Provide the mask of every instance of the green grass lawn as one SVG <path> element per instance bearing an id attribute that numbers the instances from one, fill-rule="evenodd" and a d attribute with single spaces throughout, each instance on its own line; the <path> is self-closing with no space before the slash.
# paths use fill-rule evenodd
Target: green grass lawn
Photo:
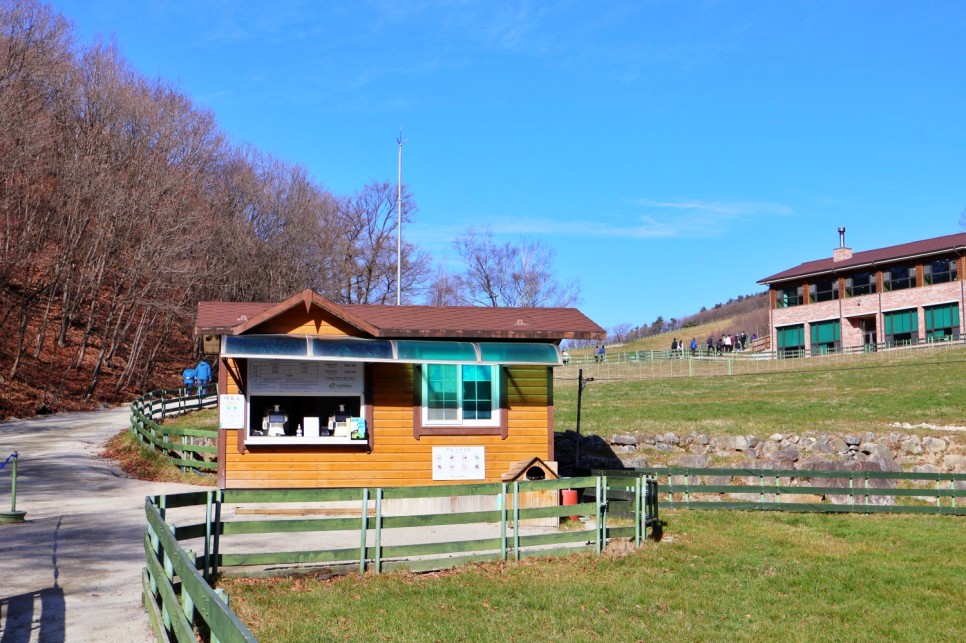
<path id="1" fill-rule="evenodd" d="M 775 433 L 889 432 L 898 430 L 890 425 L 895 422 L 966 426 L 966 349 L 924 353 L 894 362 L 843 362 L 845 367 L 747 375 L 710 377 L 683 377 L 650 380 L 596 381 L 586 384 L 582 398 L 581 433 L 607 437 L 619 433 L 662 433 L 724 435 L 755 435 L 763 438 Z M 556 380 L 555 387 L 555 430 L 562 431 L 576 427 L 577 382 Z"/>
<path id="2" fill-rule="evenodd" d="M 666 512 L 664 539 L 623 556 L 579 554 L 560 559 L 529 559 L 520 563 L 487 563 L 438 574 L 402 574 L 351 576 L 325 581 L 308 578 L 262 580 L 225 579 L 218 583 L 230 593 L 232 608 L 262 641 L 374 640 L 397 641 L 631 641 L 643 640 L 750 641 L 799 641 L 966 640 L 966 526 L 961 518 L 932 516 L 854 516 L 709 512 Z"/>

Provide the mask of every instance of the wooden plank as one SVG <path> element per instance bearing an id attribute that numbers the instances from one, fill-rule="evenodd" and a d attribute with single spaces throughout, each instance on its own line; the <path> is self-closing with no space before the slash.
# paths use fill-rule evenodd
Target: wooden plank
<path id="1" fill-rule="evenodd" d="M 252 520 L 226 522 L 222 524 L 222 534 L 226 536 L 242 534 L 273 533 L 344 531 L 358 531 L 359 525 L 359 518 L 347 518 L 331 517 L 333 518 Z"/>
<path id="2" fill-rule="evenodd" d="M 226 490 L 224 494 L 224 502 L 229 503 L 297 503 L 343 501 L 356 501 L 361 503 L 361 495 L 358 489 L 343 489 L 333 488 L 331 489 L 294 490 L 264 490 L 260 489 Z"/>
<path id="3" fill-rule="evenodd" d="M 382 550 L 384 558 L 398 558 L 412 556 L 421 556 L 444 555 L 467 552 L 481 552 L 499 550 L 501 546 L 501 538 L 491 538 L 488 539 L 424 543 L 404 545 L 384 546 Z"/>
<path id="4" fill-rule="evenodd" d="M 357 562 L 359 558 L 359 547 L 344 549 L 282 552 L 271 552 L 236 554 L 221 554 L 220 565 L 231 567 L 253 565 L 270 565 L 351 562 Z"/>
<path id="5" fill-rule="evenodd" d="M 182 584 L 182 591 L 187 591 L 191 597 L 198 612 L 209 626 L 212 632 L 222 641 L 255 641 L 254 637 L 234 614 L 213 591 L 197 571 L 194 564 L 177 542 L 161 518 L 157 508 L 147 499 L 145 505 L 145 511 L 148 521 L 159 540 L 163 549 L 167 553 Z M 145 535 L 145 548 L 150 551 L 150 539 Z"/>
<path id="6" fill-rule="evenodd" d="M 161 563 L 156 557 L 150 543 L 149 535 L 144 534 L 144 548 L 148 572 L 154 580 L 157 587 L 162 605 L 162 609 L 168 616 L 172 631 L 178 641 L 195 641 L 193 628 L 182 611 L 181 606 L 172 584 L 168 579 Z"/>

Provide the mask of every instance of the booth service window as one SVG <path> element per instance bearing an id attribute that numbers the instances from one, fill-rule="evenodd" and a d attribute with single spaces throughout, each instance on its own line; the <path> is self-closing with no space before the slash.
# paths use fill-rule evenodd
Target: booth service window
<path id="1" fill-rule="evenodd" d="M 497 366 L 482 365 L 426 364 L 422 368 L 422 377 L 423 423 L 428 426 L 436 425 L 476 427 L 499 426 L 499 370 Z"/>

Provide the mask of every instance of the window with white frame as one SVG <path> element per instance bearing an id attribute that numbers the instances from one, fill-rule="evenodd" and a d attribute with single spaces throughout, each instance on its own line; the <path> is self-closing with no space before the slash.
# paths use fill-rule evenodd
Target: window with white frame
<path id="1" fill-rule="evenodd" d="M 425 364 L 422 368 L 422 420 L 426 426 L 443 425 L 447 426 L 488 427 L 499 426 L 500 390 L 499 367 L 487 365 Z"/>

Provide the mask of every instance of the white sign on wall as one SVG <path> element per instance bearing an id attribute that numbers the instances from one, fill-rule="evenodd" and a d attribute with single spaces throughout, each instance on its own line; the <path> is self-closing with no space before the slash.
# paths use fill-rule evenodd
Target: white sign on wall
<path id="1" fill-rule="evenodd" d="M 354 362 L 293 361 L 281 360 L 261 360 L 251 359 L 249 363 L 249 374 L 248 387 L 250 395 L 281 394 L 352 394 L 361 395 L 363 390 L 363 364 Z"/>
<path id="2" fill-rule="evenodd" d="M 485 447 L 481 446 L 471 447 L 432 447 L 433 472 L 432 480 L 485 480 Z"/>
<path id="3" fill-rule="evenodd" d="M 245 428 L 245 396 L 238 394 L 224 394 L 219 396 L 219 425 L 221 429 L 241 429 Z"/>

